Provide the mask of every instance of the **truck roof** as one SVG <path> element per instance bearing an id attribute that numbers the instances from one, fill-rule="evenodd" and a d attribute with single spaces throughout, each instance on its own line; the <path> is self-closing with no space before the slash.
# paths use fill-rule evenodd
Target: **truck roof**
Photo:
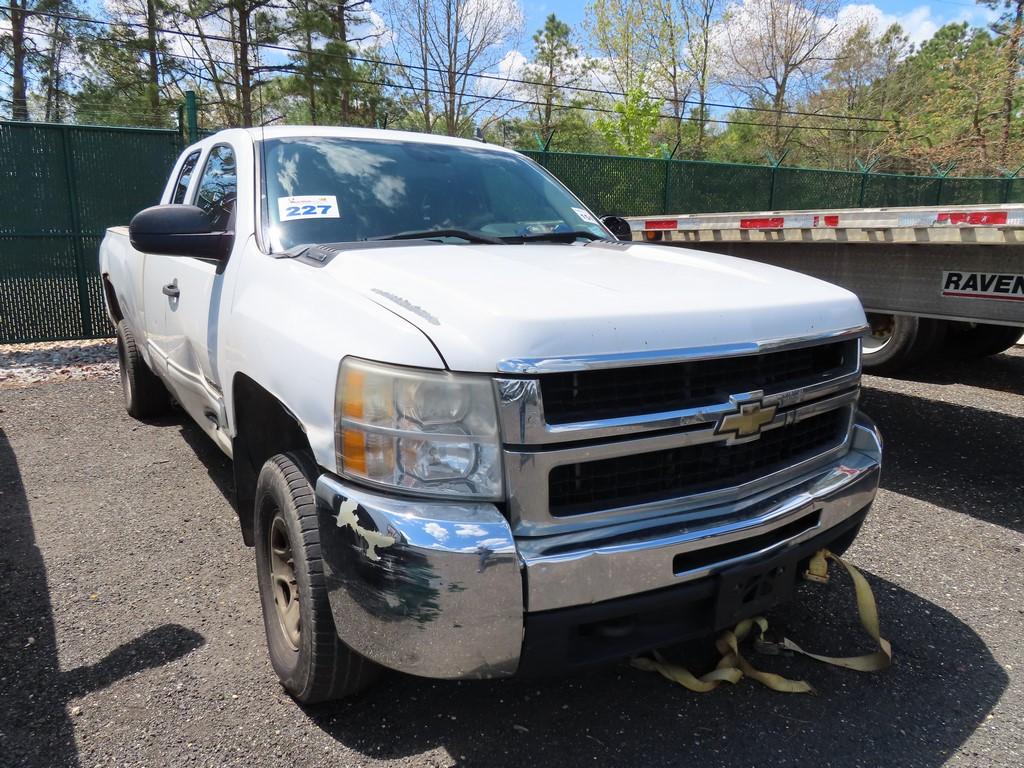
<path id="1" fill-rule="evenodd" d="M 225 139 L 235 133 L 246 133 L 253 142 L 268 139 L 307 137 L 321 137 L 395 141 L 458 146 L 469 148 L 484 148 L 496 151 L 514 153 L 514 151 L 498 145 L 485 143 L 480 141 L 449 136 L 398 130 L 355 127 L 321 126 L 269 126 L 237 129 L 225 129 L 214 134 L 197 143 L 207 143 Z"/>

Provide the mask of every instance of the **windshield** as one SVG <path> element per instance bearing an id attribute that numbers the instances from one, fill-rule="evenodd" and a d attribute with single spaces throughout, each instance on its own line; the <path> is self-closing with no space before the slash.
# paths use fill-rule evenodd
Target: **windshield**
<path id="1" fill-rule="evenodd" d="M 355 241 L 436 230 L 459 230 L 492 238 L 542 236 L 548 233 L 582 233 L 594 238 L 609 239 L 608 233 L 582 203 L 545 171 L 519 155 L 481 148 L 397 141 L 317 137 L 271 139 L 265 142 L 265 185 L 271 246 L 276 252 L 300 244 Z"/>

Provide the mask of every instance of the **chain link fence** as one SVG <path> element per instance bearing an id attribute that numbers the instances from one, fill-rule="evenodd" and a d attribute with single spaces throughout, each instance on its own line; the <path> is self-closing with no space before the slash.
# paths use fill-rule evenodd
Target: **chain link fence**
<path id="1" fill-rule="evenodd" d="M 169 171 L 185 143 L 175 130 L 78 126 L 0 121 L 0 343 L 107 337 L 113 334 L 103 309 L 97 254 L 105 227 L 127 223 L 136 211 L 157 203 Z M 528 151 L 528 155 L 559 177 L 598 214 L 637 215 L 846 207 L 1024 202 L 1024 179 L 924 177 L 705 162 Z"/>
<path id="2" fill-rule="evenodd" d="M 126 223 L 134 212 L 158 202 L 168 171 L 184 145 L 177 131 L 0 122 L 0 343 L 106 337 L 113 333 L 103 309 L 102 287 L 98 272 L 98 248 L 106 226 Z"/>
<path id="3" fill-rule="evenodd" d="M 635 216 L 721 212 L 940 205 L 990 204 L 1024 202 L 1024 178 L 985 178 L 899 175 L 879 173 L 749 165 L 700 161 L 603 156 L 538 151 L 524 152 L 563 181 L 596 212 L 602 215 Z"/>

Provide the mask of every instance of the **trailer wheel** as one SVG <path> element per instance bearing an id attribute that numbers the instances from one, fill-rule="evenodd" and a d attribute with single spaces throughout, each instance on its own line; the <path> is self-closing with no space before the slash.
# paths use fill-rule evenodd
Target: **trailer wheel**
<path id="1" fill-rule="evenodd" d="M 949 354 L 961 360 L 976 359 L 1002 353 L 1016 344 L 1024 334 L 1024 327 L 949 321 L 947 327 L 946 349 Z"/>
<path id="2" fill-rule="evenodd" d="M 872 331 L 864 338 L 862 362 L 865 371 L 874 374 L 886 375 L 898 372 L 921 360 L 935 351 L 941 346 L 945 333 L 945 324 L 941 321 L 907 315 L 894 315 L 868 312 L 867 317 Z"/>
<path id="3" fill-rule="evenodd" d="M 343 644 L 338 637 L 328 598 L 319 534 L 314 490 L 311 479 L 316 473 L 312 457 L 302 451 L 273 455 L 263 466 L 258 477 L 255 504 L 256 567 L 265 628 L 272 665 L 284 688 L 300 703 L 311 704 L 350 696 L 365 690 L 376 678 L 379 668 Z"/>

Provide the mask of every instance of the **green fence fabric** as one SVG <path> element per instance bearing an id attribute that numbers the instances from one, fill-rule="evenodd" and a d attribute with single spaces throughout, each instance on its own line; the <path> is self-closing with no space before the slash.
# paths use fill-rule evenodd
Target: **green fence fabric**
<path id="1" fill-rule="evenodd" d="M 599 214 L 631 216 L 696 213 L 838 208 L 983 204 L 987 203 L 1024 202 L 1024 179 L 919 176 L 677 160 L 598 156 L 530 150 L 524 152 L 559 178 Z"/>
<path id="2" fill-rule="evenodd" d="M 102 288 L 98 273 L 98 248 L 106 226 L 126 223 L 139 209 L 157 203 L 170 168 L 183 146 L 177 131 L 38 124 L 0 121 L 0 343 L 101 337 L 113 335 L 103 309 Z"/>
<path id="3" fill-rule="evenodd" d="M 107 226 L 127 223 L 139 209 L 157 203 L 168 173 L 184 144 L 178 131 L 62 125 L 0 121 L 0 343 L 100 337 L 112 335 L 102 304 L 102 288 L 97 269 L 98 247 Z M 1024 202 L 1024 179 L 927 177 L 691 161 L 528 151 L 524 152 L 553 173 L 600 215 L 650 215 L 795 209 Z"/>

